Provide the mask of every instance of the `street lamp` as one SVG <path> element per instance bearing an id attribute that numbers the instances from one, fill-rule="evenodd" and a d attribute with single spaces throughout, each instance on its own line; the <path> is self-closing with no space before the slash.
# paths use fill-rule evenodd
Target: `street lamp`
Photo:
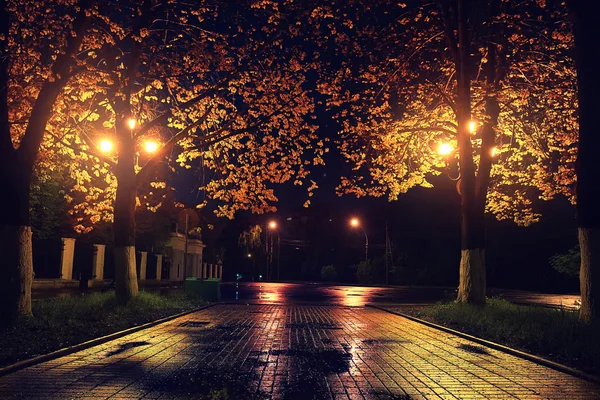
<path id="1" fill-rule="evenodd" d="M 477 129 L 477 123 L 474 121 L 470 121 L 469 124 L 469 132 L 472 134 L 476 133 Z"/>
<path id="2" fill-rule="evenodd" d="M 365 262 L 368 263 L 368 237 L 366 232 L 361 225 L 359 220 L 357 218 L 353 218 L 350 220 L 350 224 L 352 227 L 356 227 L 360 228 L 363 232 L 365 236 Z"/>
<path id="3" fill-rule="evenodd" d="M 453 148 L 451 144 L 447 143 L 441 143 L 438 147 L 438 153 L 443 156 L 449 155 L 454 149 Z"/>
<path id="4" fill-rule="evenodd" d="M 135 128 L 136 124 L 136 120 L 133 118 L 129 118 L 127 122 L 128 125 L 131 130 L 133 130 Z"/>
<path id="5" fill-rule="evenodd" d="M 100 141 L 99 146 L 101 152 L 105 153 L 109 153 L 113 149 L 113 145 L 112 141 L 107 139 L 104 139 Z"/>
<path id="6" fill-rule="evenodd" d="M 277 259 L 278 263 L 277 268 L 277 280 L 281 279 L 280 278 L 280 237 L 279 233 L 277 229 L 278 226 L 276 221 L 270 221 L 268 225 L 270 231 L 273 232 L 277 233 Z M 270 262 L 272 263 L 273 240 L 273 238 L 271 233 L 270 254 Z"/>
<path id="7" fill-rule="evenodd" d="M 151 153 L 153 153 L 157 151 L 158 149 L 158 144 L 156 141 L 152 140 L 149 140 L 145 142 L 145 148 L 146 152 Z"/>

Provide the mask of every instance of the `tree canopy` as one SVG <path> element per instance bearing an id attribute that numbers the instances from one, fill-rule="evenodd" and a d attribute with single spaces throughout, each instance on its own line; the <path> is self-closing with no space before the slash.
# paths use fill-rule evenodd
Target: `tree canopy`
<path id="1" fill-rule="evenodd" d="M 456 113 L 457 89 L 454 32 L 448 32 L 454 24 L 450 2 L 376 2 L 351 1 L 340 10 L 334 3 L 321 10 L 323 29 L 335 49 L 337 67 L 334 74 L 325 74 L 320 87 L 329 97 L 328 104 L 342 125 L 340 148 L 343 155 L 353 168 L 353 174 L 342 179 L 339 192 L 358 195 L 387 196 L 391 201 L 414 186 L 431 187 L 430 177 L 446 172 L 457 178 L 456 164 L 457 132 Z M 573 198 L 574 168 L 577 136 L 575 72 L 571 52 L 573 38 L 564 6 L 537 1 L 513 2 L 499 1 L 472 2 L 468 19 L 470 30 L 467 74 L 471 80 L 471 137 L 472 153 L 479 172 L 486 166 L 480 162 L 482 151 L 494 153 L 486 208 L 500 219 L 511 219 L 524 226 L 538 220 L 539 214 L 534 208 L 533 199 L 549 199 L 558 194 Z M 491 96 L 496 99 L 499 111 L 489 149 L 484 146 L 484 124 L 490 121 L 485 100 Z"/>
<path id="2" fill-rule="evenodd" d="M 49 125 L 39 166 L 49 171 L 63 164 L 69 171 L 73 186 L 67 194 L 79 224 L 77 230 L 85 233 L 97 222 L 112 220 L 117 184 L 114 169 L 122 161 L 121 154 L 135 153 L 136 182 L 140 188 L 137 205 L 154 210 L 162 204 L 157 192 L 169 190 L 164 179 L 157 177 L 156 166 L 165 162 L 172 171 L 177 164 L 183 168 L 202 167 L 209 170 L 211 179 L 199 184 L 209 197 L 217 201 L 216 214 L 232 218 L 236 210 L 249 210 L 260 213 L 274 210 L 277 199 L 273 185 L 289 181 L 305 186 L 310 193 L 317 185 L 308 179 L 311 165 L 321 164 L 325 143 L 315 135 L 313 99 L 306 75 L 318 62 L 300 46 L 293 46 L 300 34 L 290 29 L 302 19 L 299 10 L 268 7 L 246 2 L 233 5 L 149 2 L 102 2 L 90 12 L 95 35 L 84 42 L 80 72 L 69 83 Z M 119 131 L 119 120 L 129 124 L 130 119 L 135 121 L 133 128 Z M 132 145 L 125 145 L 123 135 L 132 135 Z M 157 147 L 151 154 L 146 151 L 147 142 Z M 110 151 L 101 151 L 105 141 L 112 144 Z"/>

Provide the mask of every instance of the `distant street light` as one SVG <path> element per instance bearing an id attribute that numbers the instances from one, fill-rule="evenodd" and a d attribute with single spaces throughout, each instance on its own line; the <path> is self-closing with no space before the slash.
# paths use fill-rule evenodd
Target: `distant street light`
<path id="1" fill-rule="evenodd" d="M 248 253 L 247 256 L 248 258 L 252 258 L 252 254 L 250 253 Z"/>
<path id="2" fill-rule="evenodd" d="M 366 232 L 361 225 L 359 220 L 356 218 L 352 218 L 350 222 L 350 225 L 354 227 L 359 227 L 363 232 L 365 236 L 365 262 L 368 263 L 368 237 Z"/>
<path id="3" fill-rule="evenodd" d="M 109 153 L 113 148 L 113 144 L 111 140 L 105 139 L 103 140 L 101 140 L 99 145 L 101 152 L 105 153 Z"/>
<path id="4" fill-rule="evenodd" d="M 278 263 L 277 268 L 277 280 L 281 279 L 280 278 L 280 236 L 278 231 L 277 230 L 278 225 L 276 221 L 270 221 L 268 225 L 269 228 L 271 232 L 273 232 L 277 233 L 277 259 Z M 273 252 L 273 238 L 271 234 L 270 251 L 270 256 L 268 259 L 272 264 Z M 268 272 L 267 278 L 269 279 L 270 278 L 270 274 Z"/>

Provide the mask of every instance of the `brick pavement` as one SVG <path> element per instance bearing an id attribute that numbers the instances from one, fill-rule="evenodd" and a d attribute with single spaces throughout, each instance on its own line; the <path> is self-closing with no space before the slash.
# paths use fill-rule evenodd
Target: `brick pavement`
<path id="1" fill-rule="evenodd" d="M 302 305 L 218 305 L 71 355 L 37 365 L 0 378 L 0 398 L 102 399 L 106 398 L 183 399 L 197 398 L 232 399 L 306 399 L 317 398 L 340 399 L 485 399 L 600 399 L 600 387 L 565 374 L 376 309 L 357 307 Z"/>

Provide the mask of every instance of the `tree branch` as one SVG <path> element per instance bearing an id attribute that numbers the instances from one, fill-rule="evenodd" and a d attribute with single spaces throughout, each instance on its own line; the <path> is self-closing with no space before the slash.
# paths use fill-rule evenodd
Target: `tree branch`
<path id="1" fill-rule="evenodd" d="M 12 140 L 8 114 L 8 84 L 9 80 L 8 69 L 8 63 L 9 59 L 8 54 L 9 22 L 8 12 L 6 10 L 6 0 L 0 0 L 0 18 L 1 34 L 5 39 L 0 41 L 0 137 L 0 153 L 3 157 L 9 154 L 13 154 L 15 150 Z"/>
<path id="2" fill-rule="evenodd" d="M 136 179 L 138 185 L 142 179 L 144 179 L 148 172 L 152 167 L 158 163 L 158 160 L 180 140 L 184 138 L 190 134 L 192 130 L 202 124 L 208 117 L 214 106 L 210 106 L 206 111 L 199 119 L 176 134 L 172 137 L 148 160 L 137 174 Z"/>
<path id="3" fill-rule="evenodd" d="M 75 146 L 61 138 L 49 131 L 45 131 L 56 140 L 55 144 L 59 144 L 69 148 L 77 152 L 82 152 L 89 155 L 97 158 L 104 162 L 113 168 L 117 165 L 116 161 L 109 157 L 97 151 L 93 145 L 88 144 L 88 148 L 84 149 L 79 146 Z"/>
<path id="4" fill-rule="evenodd" d="M 179 109 L 183 110 L 201 101 L 211 95 L 215 93 L 223 84 L 229 81 L 227 80 L 236 74 L 232 73 L 223 79 L 217 84 L 203 93 L 199 95 L 176 107 L 172 107 L 168 110 L 163 113 L 152 120 L 144 124 L 138 131 L 135 135 L 136 138 L 142 136 L 155 126 L 165 122 L 171 117 L 175 109 Z"/>
<path id="5" fill-rule="evenodd" d="M 33 168 L 46 127 L 46 125 L 51 115 L 53 106 L 60 92 L 70 77 L 72 60 L 73 55 L 77 52 L 80 47 L 86 32 L 89 21 L 89 17 L 85 14 L 95 1 L 82 1 L 79 10 L 73 24 L 73 30 L 67 33 L 67 42 L 65 53 L 58 56 L 55 63 L 52 68 L 53 81 L 47 80 L 43 85 L 39 93 L 32 110 L 26 130 L 18 150 L 19 157 L 29 169 Z"/>
<path id="6" fill-rule="evenodd" d="M 292 97 L 287 101 L 275 110 L 268 115 L 259 117 L 258 121 L 257 121 L 251 126 L 233 131 L 217 139 L 215 139 L 219 133 L 222 133 L 233 121 L 233 119 L 228 121 L 218 129 L 211 133 L 198 139 L 201 141 L 201 146 L 210 145 L 226 139 L 230 137 L 238 135 L 243 133 L 247 133 L 251 132 L 262 124 L 268 121 L 272 117 L 290 104 L 297 97 Z M 194 149 L 196 150 L 200 149 L 200 146 L 195 146 L 189 149 Z"/>

